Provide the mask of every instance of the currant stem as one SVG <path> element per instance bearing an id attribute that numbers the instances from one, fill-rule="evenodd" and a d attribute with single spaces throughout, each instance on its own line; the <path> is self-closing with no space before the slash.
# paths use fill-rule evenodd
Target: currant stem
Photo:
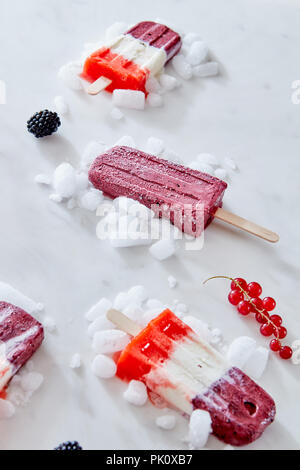
<path id="1" fill-rule="evenodd" d="M 274 335 L 278 341 L 279 339 L 279 328 L 274 324 L 270 318 L 265 315 L 263 310 L 259 310 L 256 305 L 252 302 L 251 298 L 247 292 L 241 287 L 240 283 L 239 283 L 232 278 L 228 276 L 213 276 L 204 281 L 203 284 L 204 285 L 209 281 L 215 279 L 225 279 L 230 280 L 236 284 L 243 293 L 246 296 L 247 300 L 262 317 L 266 319 L 268 324 L 271 324 L 276 332 Z"/>

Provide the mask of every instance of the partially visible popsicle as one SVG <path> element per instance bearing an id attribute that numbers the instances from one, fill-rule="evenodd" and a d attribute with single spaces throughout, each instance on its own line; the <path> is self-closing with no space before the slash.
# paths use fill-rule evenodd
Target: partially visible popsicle
<path id="1" fill-rule="evenodd" d="M 12 378 L 18 371 L 31 357 L 41 344 L 44 338 L 44 333 L 42 325 L 30 315 L 23 310 L 11 304 L 4 302 L 0 302 L 0 391 L 2 391 Z"/>
<path id="2" fill-rule="evenodd" d="M 138 24 L 124 34 L 117 37 L 95 52 L 88 57 L 85 62 L 81 77 L 92 83 L 100 81 L 91 87 L 91 94 L 96 94 L 103 89 L 111 92 L 116 89 L 125 89 L 138 90 L 146 93 L 146 82 L 150 75 L 154 76 L 160 73 L 166 63 L 178 53 L 181 47 L 182 43 L 180 36 L 175 32 L 166 26 L 150 21 L 146 21 Z"/>
<path id="3" fill-rule="evenodd" d="M 276 409 L 273 399 L 258 385 L 238 368 L 229 366 L 224 358 L 213 348 L 207 343 L 201 340 L 193 330 L 167 309 L 149 323 L 147 327 L 138 333 L 122 353 L 117 364 L 117 376 L 126 381 L 136 380 L 144 382 L 149 390 L 159 395 L 174 407 L 188 415 L 196 409 L 202 409 L 208 411 L 211 417 L 213 433 L 224 442 L 236 446 L 248 444 L 260 437 L 266 427 L 274 421 Z M 112 310 L 108 312 L 108 318 L 130 334 L 137 334 L 131 326 L 132 322 L 119 312 Z"/>
<path id="4" fill-rule="evenodd" d="M 272 242 L 278 241 L 278 235 L 266 229 L 222 209 L 222 201 L 227 185 L 224 181 L 205 173 L 182 166 L 126 146 L 116 146 L 99 156 L 92 165 L 89 172 L 89 178 L 94 187 L 102 191 L 107 195 L 113 198 L 124 196 L 138 201 L 154 211 L 158 216 L 167 218 L 182 231 L 197 238 L 215 217 L 260 237 Z"/>

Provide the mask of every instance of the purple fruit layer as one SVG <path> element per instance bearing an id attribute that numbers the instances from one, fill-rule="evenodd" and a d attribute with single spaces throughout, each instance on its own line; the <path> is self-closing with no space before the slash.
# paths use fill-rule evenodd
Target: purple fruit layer
<path id="1" fill-rule="evenodd" d="M 129 34 L 135 38 L 147 43 L 152 46 L 158 48 L 163 48 L 167 55 L 167 61 L 171 60 L 181 49 L 182 43 L 180 35 L 171 29 L 164 25 L 149 21 L 145 21 L 138 24 L 129 30 L 126 34 Z"/>
<path id="2" fill-rule="evenodd" d="M 41 344 L 44 338 L 44 331 L 42 325 L 30 315 L 20 308 L 5 302 L 0 302 L 0 342 L 2 341 L 6 346 L 5 355 L 6 353 L 6 358 L 14 367 L 13 372 L 16 373 L 31 357 Z"/>
<path id="3" fill-rule="evenodd" d="M 240 446 L 248 444 L 259 438 L 267 426 L 271 424 L 274 420 L 276 412 L 276 407 L 273 399 L 258 385 L 240 370 L 238 368 L 233 367 L 224 376 L 214 383 L 202 394 L 196 397 L 193 401 L 194 409 L 202 409 L 207 411 L 211 414 L 213 433 L 223 441 L 234 446 Z"/>
<path id="4" fill-rule="evenodd" d="M 123 196 L 136 200 L 149 208 L 153 208 L 158 215 L 170 219 L 179 229 L 193 236 L 199 236 L 204 228 L 210 223 L 216 210 L 221 207 L 224 193 L 227 187 L 226 183 L 210 175 L 179 165 L 132 148 L 123 146 L 113 148 L 97 158 L 91 167 L 89 174 L 89 179 L 94 186 L 112 198 Z M 204 205 L 199 210 L 199 204 Z M 173 209 L 170 214 L 169 208 Z"/>

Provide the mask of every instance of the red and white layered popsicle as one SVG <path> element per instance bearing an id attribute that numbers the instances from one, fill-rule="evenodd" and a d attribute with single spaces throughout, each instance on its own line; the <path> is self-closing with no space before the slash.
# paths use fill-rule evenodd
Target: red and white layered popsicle
<path id="1" fill-rule="evenodd" d="M 116 89 L 125 89 L 138 90 L 146 93 L 146 82 L 150 75 L 155 76 L 161 72 L 165 64 L 179 52 L 182 44 L 179 34 L 164 25 L 149 21 L 145 21 L 138 24 L 124 34 L 117 37 L 92 54 L 86 59 L 81 77 L 94 84 L 99 79 L 104 78 L 102 89 L 106 88 L 106 90 L 111 92 Z"/>
<path id="2" fill-rule="evenodd" d="M 208 411 L 211 417 L 213 433 L 224 442 L 237 446 L 248 444 L 257 439 L 274 419 L 276 410 L 274 401 L 262 388 L 240 370 L 234 367 L 230 368 L 222 356 L 208 344 L 201 340 L 191 328 L 185 324 L 169 310 L 166 310 L 150 322 L 146 328 L 136 335 L 122 353 L 117 364 L 117 376 L 126 381 L 136 380 L 144 382 L 148 388 L 166 400 L 169 404 L 188 415 L 196 409 L 202 409 Z M 110 311 L 108 316 L 113 322 L 116 318 L 115 311 Z"/>
<path id="3" fill-rule="evenodd" d="M 42 325 L 30 315 L 20 308 L 5 302 L 0 302 L 0 391 L 2 391 L 11 379 L 18 371 L 31 357 L 41 344 L 44 338 L 44 333 Z"/>
<path id="4" fill-rule="evenodd" d="M 124 146 L 116 146 L 99 156 L 92 165 L 89 172 L 89 178 L 94 187 L 102 191 L 107 195 L 113 198 L 124 196 L 138 201 L 154 211 L 158 215 L 169 219 L 174 225 L 187 234 L 198 237 L 215 217 L 271 242 L 275 242 L 279 239 L 278 235 L 264 228 L 222 209 L 222 200 L 228 184 L 211 175 L 179 165 L 132 148 Z"/>

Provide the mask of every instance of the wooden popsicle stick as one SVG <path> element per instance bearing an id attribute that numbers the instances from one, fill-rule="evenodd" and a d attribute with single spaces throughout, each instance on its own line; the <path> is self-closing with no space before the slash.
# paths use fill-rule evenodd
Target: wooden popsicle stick
<path id="1" fill-rule="evenodd" d="M 227 211 L 220 207 L 216 212 L 214 216 L 218 219 L 230 224 L 247 232 L 265 240 L 270 242 L 275 243 L 279 241 L 279 236 L 275 233 L 265 228 L 238 216 Z"/>
<path id="2" fill-rule="evenodd" d="M 134 322 L 129 318 L 119 311 L 114 309 L 112 309 L 107 312 L 107 319 L 113 323 L 121 330 L 127 333 L 132 336 L 136 336 L 142 331 L 141 327 Z"/>
<path id="3" fill-rule="evenodd" d="M 98 94 L 109 86 L 112 82 L 111 80 L 105 77 L 101 77 L 98 79 L 90 85 L 89 86 L 87 89 L 87 93 L 91 95 L 96 95 Z"/>

